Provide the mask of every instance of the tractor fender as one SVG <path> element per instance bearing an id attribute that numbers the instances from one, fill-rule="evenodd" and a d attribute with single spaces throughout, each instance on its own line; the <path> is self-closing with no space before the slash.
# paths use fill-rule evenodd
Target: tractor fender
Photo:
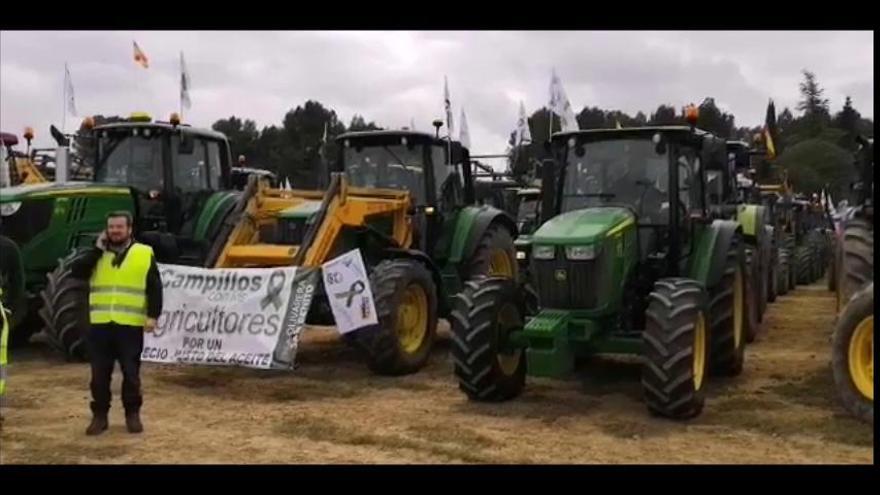
<path id="1" fill-rule="evenodd" d="M 440 270 L 431 258 L 422 251 L 398 248 L 387 248 L 382 251 L 384 259 L 412 259 L 418 261 L 426 266 L 431 273 L 437 293 L 438 305 L 438 314 L 442 316 L 448 314 L 447 297 L 444 287 Z"/>
<path id="2" fill-rule="evenodd" d="M 691 272 L 692 278 L 702 282 L 707 289 L 711 288 L 718 284 L 722 277 L 727 254 L 735 235 L 742 235 L 742 228 L 738 222 L 731 220 L 721 220 L 715 219 L 709 227 L 699 243 L 698 249 Z"/>
<path id="3" fill-rule="evenodd" d="M 227 217 L 234 207 L 241 193 L 237 191 L 228 191 L 224 192 L 216 192 L 211 195 L 205 203 L 199 215 L 194 232 L 194 240 L 201 241 L 211 242 L 216 235 L 223 220 Z"/>
<path id="4" fill-rule="evenodd" d="M 761 205 L 739 205 L 737 209 L 737 220 L 742 226 L 742 231 L 743 235 L 750 239 L 754 239 L 759 238 L 762 233 L 759 229 L 765 224 L 764 218 L 765 214 L 765 207 Z"/>
<path id="5" fill-rule="evenodd" d="M 470 258 L 476 250 L 480 240 L 490 226 L 497 223 L 507 228 L 511 233 L 512 237 L 517 238 L 518 230 L 514 218 L 506 212 L 495 207 L 484 205 L 477 207 L 472 206 L 464 208 L 459 216 L 456 226 L 449 259 L 450 263 L 458 264 Z"/>

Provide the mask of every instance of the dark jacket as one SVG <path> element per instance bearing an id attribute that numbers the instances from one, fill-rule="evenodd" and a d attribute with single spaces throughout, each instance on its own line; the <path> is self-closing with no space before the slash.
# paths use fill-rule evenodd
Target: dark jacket
<path id="1" fill-rule="evenodd" d="M 148 271 L 146 285 L 146 292 L 147 308 L 146 313 L 148 318 L 158 319 L 162 311 L 163 299 L 162 285 L 159 271 L 154 256 L 152 260 Z M 93 271 L 104 252 L 100 249 L 96 247 L 92 247 L 83 255 L 76 258 L 71 265 L 71 272 L 74 277 L 88 281 L 91 277 Z M 114 262 L 115 265 L 121 264 L 127 255 L 131 245 L 119 254 Z"/>

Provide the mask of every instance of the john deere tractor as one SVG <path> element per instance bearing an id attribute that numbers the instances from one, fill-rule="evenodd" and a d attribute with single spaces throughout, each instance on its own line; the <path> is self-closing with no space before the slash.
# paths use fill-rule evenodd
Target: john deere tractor
<path id="1" fill-rule="evenodd" d="M 69 357 L 84 357 L 83 337 L 88 325 L 87 285 L 70 277 L 69 265 L 81 252 L 78 248 L 94 245 L 96 237 L 105 227 L 107 213 L 116 210 L 131 211 L 135 218 L 135 235 L 142 242 L 152 245 L 159 261 L 202 266 L 224 218 L 236 202 L 236 193 L 228 192 L 230 159 L 228 142 L 222 134 L 181 124 L 173 117 L 171 122 L 153 122 L 146 114 L 133 114 L 129 121 L 94 127 L 90 132 L 95 144 L 96 153 L 91 181 L 26 185 L 0 190 L 0 239 L 2 243 L 4 279 L 13 281 L 10 299 L 15 323 L 38 310 L 44 324 L 42 337 Z M 23 340 L 40 324 L 32 322 L 11 331 L 16 340 Z"/>
<path id="2" fill-rule="evenodd" d="M 873 424 L 873 397 L 874 387 L 873 364 L 873 320 L 874 316 L 873 295 L 873 139 L 869 140 L 859 137 L 860 148 L 858 159 L 860 177 L 856 185 L 858 196 L 853 216 L 845 222 L 843 239 L 839 247 L 837 293 L 840 309 L 832 340 L 832 367 L 835 384 L 841 401 L 845 408 L 857 418 Z"/>
<path id="3" fill-rule="evenodd" d="M 710 372 L 730 376 L 740 374 L 744 363 L 745 258 L 742 228 L 733 220 L 711 219 L 706 190 L 706 162 L 726 163 L 723 141 L 691 126 L 590 130 L 554 134 L 550 146 L 555 159 L 544 164 L 542 172 L 542 225 L 534 232 L 529 248 L 530 272 L 537 294 L 537 314 L 526 314 L 525 294 L 511 281 L 490 276 L 470 281 L 456 299 L 451 320 L 454 337 L 452 356 L 460 389 L 473 401 L 502 401 L 516 397 L 523 389 L 526 376 L 561 377 L 573 371 L 577 358 L 598 354 L 629 354 L 641 357 L 644 400 L 651 413 L 671 418 L 691 418 L 701 413 Z M 689 121 L 696 123 L 695 110 L 690 111 Z"/>
<path id="4" fill-rule="evenodd" d="M 218 252 L 213 267 L 278 266 L 318 267 L 336 256 L 359 248 L 367 268 L 379 323 L 344 335 L 347 341 L 362 351 L 372 371 L 389 376 L 415 372 L 425 365 L 434 342 L 438 317 L 448 316 L 450 298 L 461 290 L 464 281 L 489 274 L 515 280 L 517 267 L 513 241 L 517 232 L 513 217 L 489 205 L 474 206 L 473 178 L 468 163 L 468 149 L 427 134 L 407 131 L 350 132 L 337 137 L 341 156 L 330 168 L 329 186 L 325 192 L 271 189 L 265 182 L 252 180 L 220 235 L 226 241 Z M 321 287 L 308 317 L 314 323 L 334 322 Z"/>

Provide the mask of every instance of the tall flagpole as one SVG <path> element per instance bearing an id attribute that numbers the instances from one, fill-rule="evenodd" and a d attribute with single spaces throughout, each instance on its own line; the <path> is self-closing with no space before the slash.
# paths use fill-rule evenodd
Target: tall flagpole
<path id="1" fill-rule="evenodd" d="M 66 132 L 66 128 L 67 98 L 67 90 L 68 80 L 67 82 L 68 72 L 67 64 L 65 61 L 65 71 L 63 81 L 63 108 L 62 129 L 62 134 Z"/>

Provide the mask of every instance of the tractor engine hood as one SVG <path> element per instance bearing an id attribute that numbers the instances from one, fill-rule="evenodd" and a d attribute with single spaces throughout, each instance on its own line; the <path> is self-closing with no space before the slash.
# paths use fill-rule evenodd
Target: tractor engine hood
<path id="1" fill-rule="evenodd" d="M 121 185 L 84 182 L 68 182 L 60 184 L 54 182 L 35 184 L 20 185 L 0 190 L 0 202 L 6 203 L 34 199 L 48 198 L 62 196 L 93 195 L 129 195 L 130 191 L 128 187 Z"/>
<path id="2" fill-rule="evenodd" d="M 541 226 L 534 234 L 532 238 L 532 245 L 544 244 L 555 245 L 592 244 L 602 239 L 613 229 L 627 222 L 634 221 L 634 217 L 628 209 L 621 207 L 601 207 L 576 210 L 558 215 Z"/>

